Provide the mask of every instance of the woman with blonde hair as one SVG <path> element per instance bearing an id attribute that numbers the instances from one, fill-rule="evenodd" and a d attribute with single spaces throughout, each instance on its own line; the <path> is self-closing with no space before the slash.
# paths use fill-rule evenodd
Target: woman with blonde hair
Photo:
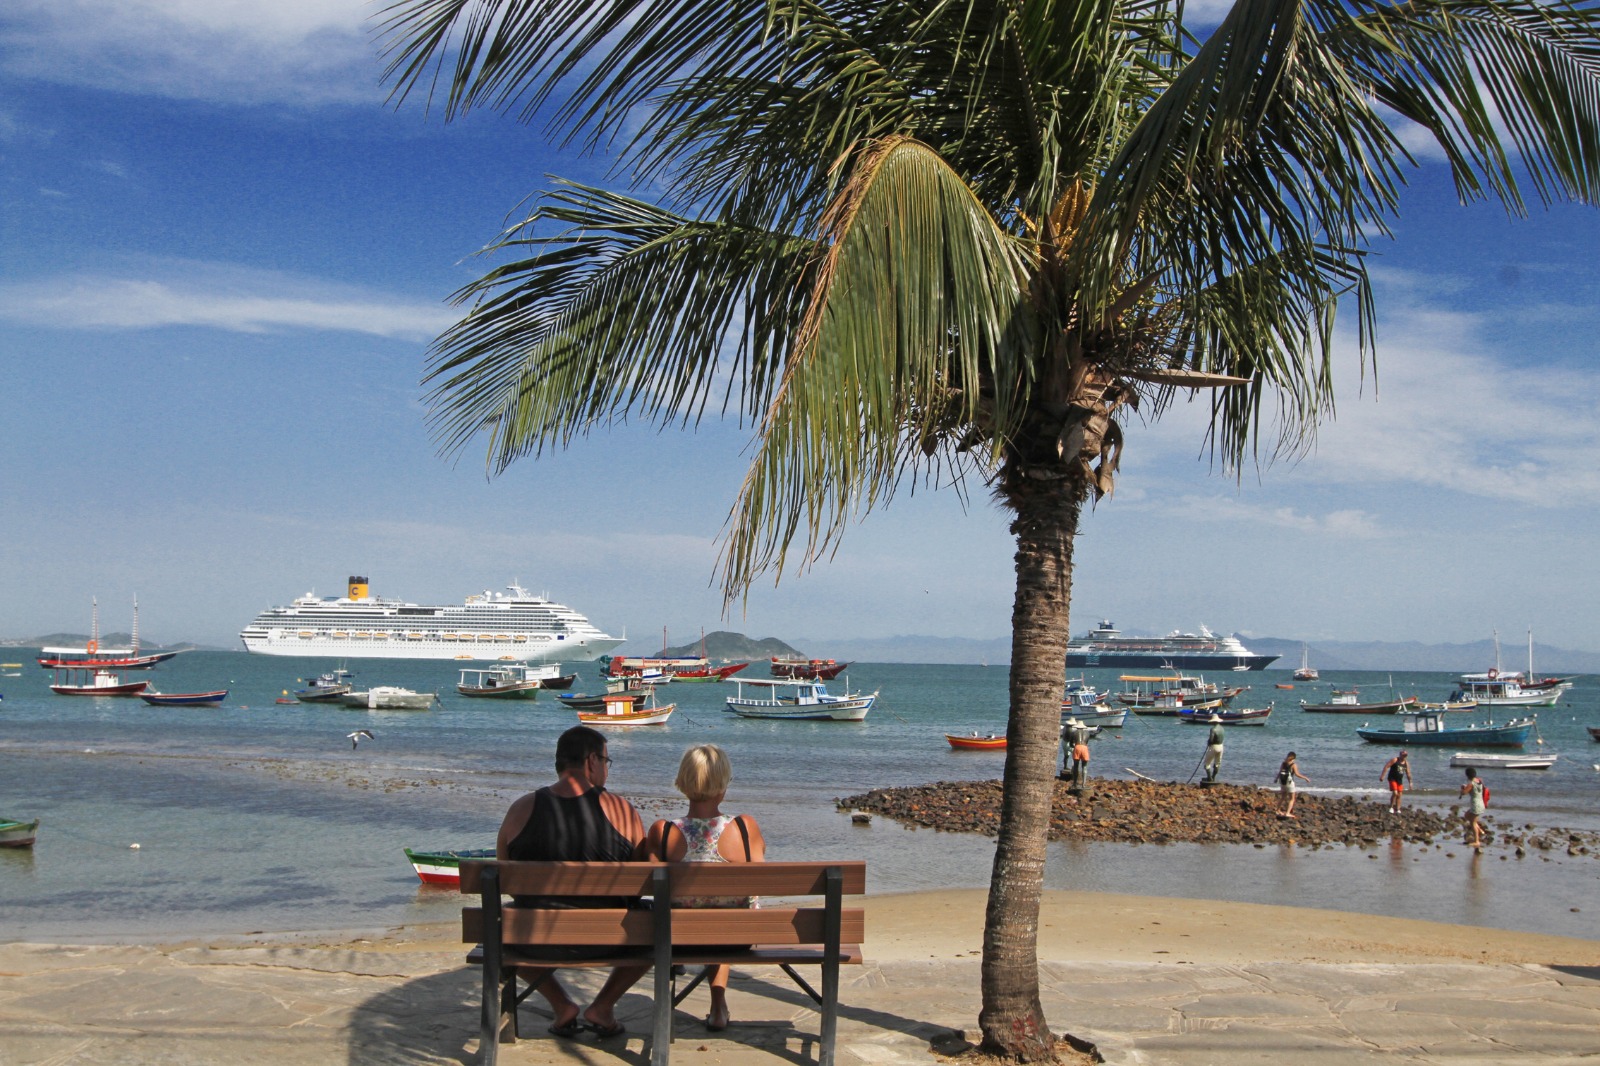
<path id="1" fill-rule="evenodd" d="M 682 758 L 674 786 L 689 800 L 687 817 L 654 822 L 645 839 L 651 855 L 667 862 L 759 862 L 765 859 L 765 841 L 755 820 L 747 815 L 729 817 L 719 810 L 733 775 L 726 753 L 714 744 L 692 746 Z M 712 1007 L 705 1020 L 706 1029 L 720 1032 L 730 1023 L 726 997 L 730 969 L 726 964 L 707 968 Z M 756 902 L 748 897 L 683 897 L 673 900 L 677 905 L 695 907 L 750 907 Z"/>

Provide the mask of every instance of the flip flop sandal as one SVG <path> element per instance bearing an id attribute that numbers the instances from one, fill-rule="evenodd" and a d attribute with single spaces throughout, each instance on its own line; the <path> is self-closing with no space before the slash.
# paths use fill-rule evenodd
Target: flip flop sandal
<path id="1" fill-rule="evenodd" d="M 624 1036 L 627 1031 L 623 1023 L 617 1022 L 610 1026 L 605 1026 L 590 1022 L 582 1027 L 595 1034 L 596 1038 L 603 1040 Z"/>
<path id="2" fill-rule="evenodd" d="M 547 1032 L 559 1038 L 566 1039 L 574 1039 L 587 1028 L 578 1015 L 568 1022 L 560 1025 L 552 1024 L 547 1027 Z"/>

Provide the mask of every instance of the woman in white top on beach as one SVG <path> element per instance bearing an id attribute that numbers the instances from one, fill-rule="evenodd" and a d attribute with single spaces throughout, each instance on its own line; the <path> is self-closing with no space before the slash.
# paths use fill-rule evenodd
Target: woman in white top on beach
<path id="1" fill-rule="evenodd" d="M 682 758 L 674 786 L 689 800 L 687 817 L 654 822 L 647 833 L 647 846 L 651 855 L 667 862 L 759 862 L 765 859 L 765 842 L 757 822 L 746 814 L 731 818 L 719 810 L 731 780 L 731 766 L 725 753 L 717 745 L 705 744 L 690 748 Z M 726 997 L 730 968 L 724 965 L 707 968 L 712 1007 L 705 1020 L 707 1030 L 721 1031 L 730 1023 Z M 750 907 L 755 901 L 746 897 L 691 897 L 674 899 L 679 906 L 706 907 Z"/>

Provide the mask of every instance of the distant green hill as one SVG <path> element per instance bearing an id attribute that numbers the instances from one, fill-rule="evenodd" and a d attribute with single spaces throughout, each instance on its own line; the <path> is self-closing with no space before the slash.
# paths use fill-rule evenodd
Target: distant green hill
<path id="1" fill-rule="evenodd" d="M 802 654 L 790 645 L 776 638 L 752 639 L 743 634 L 726 631 L 717 631 L 705 634 L 704 641 L 705 656 L 712 660 L 729 660 L 734 661 L 764 659 L 773 656 L 798 656 Z M 692 643 L 665 649 L 665 656 L 693 656 L 701 654 L 701 641 L 697 640 Z"/>

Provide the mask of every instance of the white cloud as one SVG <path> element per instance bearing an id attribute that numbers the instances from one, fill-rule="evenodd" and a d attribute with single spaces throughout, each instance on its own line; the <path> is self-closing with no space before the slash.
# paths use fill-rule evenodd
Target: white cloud
<path id="1" fill-rule="evenodd" d="M 1268 486 L 1287 487 L 1288 483 L 1370 488 L 1436 489 L 1471 498 L 1544 510 L 1596 506 L 1600 497 L 1600 370 L 1586 364 L 1564 365 L 1547 358 L 1572 330 L 1587 327 L 1592 310 L 1581 316 L 1562 315 L 1558 306 L 1531 300 L 1479 312 L 1452 311 L 1444 304 L 1468 302 L 1462 279 L 1445 272 L 1427 275 L 1375 270 L 1379 310 L 1377 372 L 1361 366 L 1353 338 L 1344 335 L 1333 354 L 1337 415 L 1318 429 L 1314 448 L 1296 464 L 1279 464 L 1263 472 Z M 1150 479 L 1178 469 L 1191 478 L 1209 417 L 1206 396 L 1194 403 L 1177 402 L 1155 426 L 1132 424 L 1122 480 L 1159 491 Z M 1488 338 L 1490 326 L 1502 331 L 1508 322 L 1517 325 L 1511 348 L 1499 351 Z"/>
<path id="2" fill-rule="evenodd" d="M 1251 503 L 1235 497 L 1189 495 L 1177 498 L 1148 499 L 1127 508 L 1129 512 L 1147 511 L 1159 513 L 1164 520 L 1176 523 L 1202 523 L 1289 530 L 1305 534 L 1320 534 L 1346 540 L 1373 539 L 1387 534 L 1375 517 L 1360 509 L 1340 509 L 1317 516 L 1288 506 Z"/>
<path id="3" fill-rule="evenodd" d="M 0 285 L 0 319 L 33 326 L 103 330 L 195 326 L 250 333 L 297 329 L 352 332 L 422 340 L 431 339 L 457 318 L 448 308 L 332 282 L 217 264 L 164 264 L 141 277 L 82 273 Z"/>
<path id="4" fill-rule="evenodd" d="M 377 81 L 379 63 L 368 17 L 376 8 L 360 0 L 69 0 L 8 0 L 0 30 L 0 63 L 9 73 L 41 80 L 177 98 L 251 103 L 282 102 L 305 104 L 379 100 L 383 95 Z"/>

